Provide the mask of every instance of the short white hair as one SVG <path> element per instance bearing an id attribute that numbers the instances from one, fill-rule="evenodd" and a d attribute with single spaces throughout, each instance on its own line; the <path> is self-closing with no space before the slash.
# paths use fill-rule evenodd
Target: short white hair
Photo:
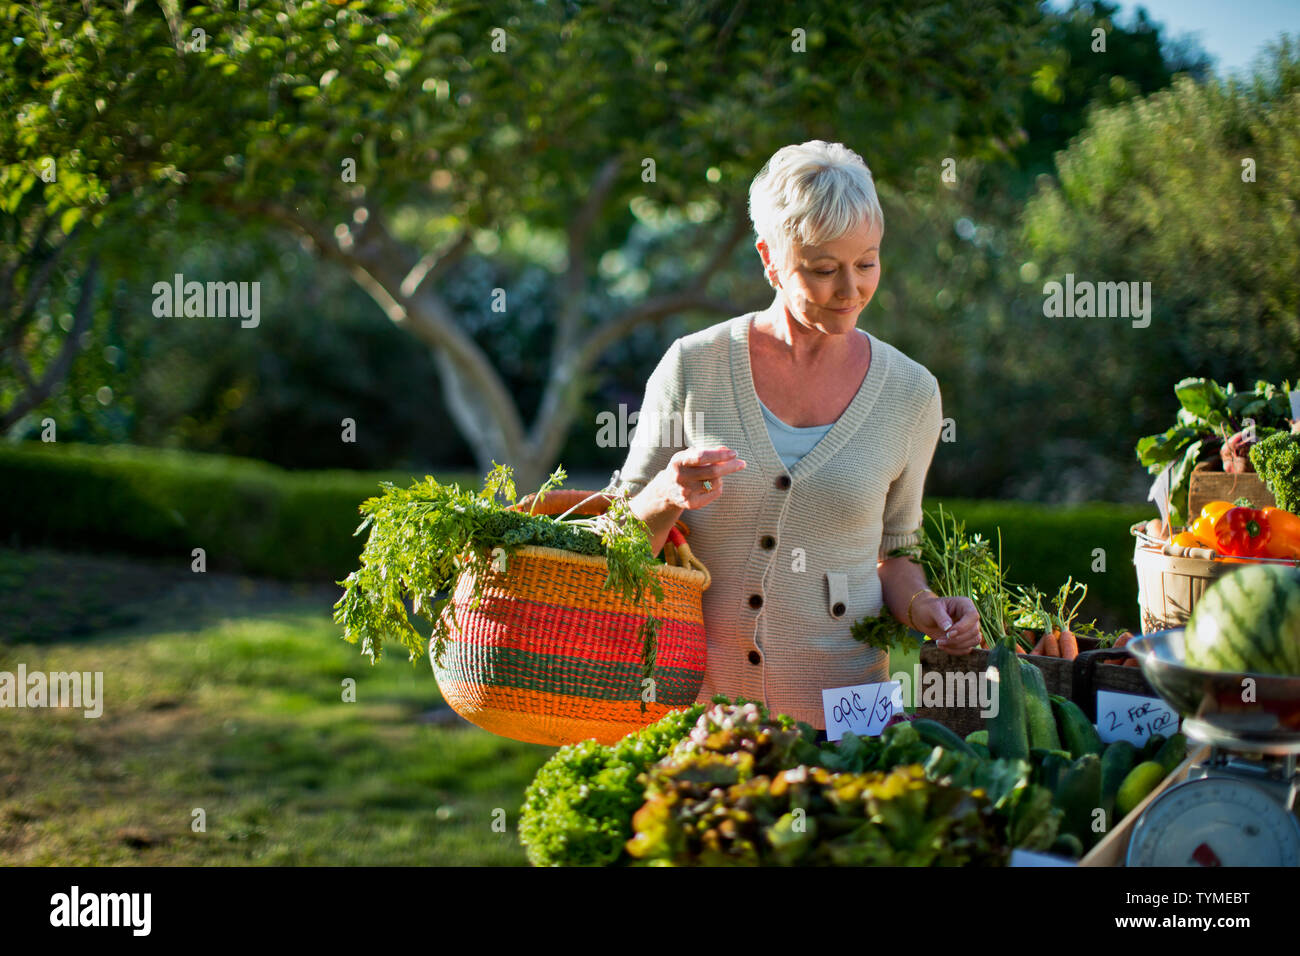
<path id="1" fill-rule="evenodd" d="M 883 216 L 871 172 L 859 154 L 839 143 L 815 140 L 781 148 L 766 163 L 752 182 L 749 193 L 749 214 L 758 237 L 767 242 L 773 264 L 783 269 L 789 262 L 794 239 L 805 245 L 819 245 L 839 239 L 866 224 L 883 230 Z"/>

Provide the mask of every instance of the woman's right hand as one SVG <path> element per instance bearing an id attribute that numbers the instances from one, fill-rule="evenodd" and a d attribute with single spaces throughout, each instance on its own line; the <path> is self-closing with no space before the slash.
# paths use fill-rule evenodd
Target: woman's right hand
<path id="1" fill-rule="evenodd" d="M 746 467 L 746 462 L 738 458 L 735 451 L 723 446 L 704 448 L 690 447 L 676 453 L 655 479 L 657 497 L 668 507 L 684 510 L 703 508 L 722 494 L 724 477 Z M 711 487 L 705 487 L 706 480 Z"/>
<path id="2" fill-rule="evenodd" d="M 662 549 L 672 527 L 684 511 L 698 509 L 712 502 L 722 493 L 723 477 L 747 466 L 731 449 L 722 446 L 711 448 L 687 448 L 675 453 L 666 465 L 631 502 L 633 513 L 644 522 L 649 530 L 652 552 L 657 555 Z M 711 487 L 706 490 L 702 484 L 709 480 Z"/>

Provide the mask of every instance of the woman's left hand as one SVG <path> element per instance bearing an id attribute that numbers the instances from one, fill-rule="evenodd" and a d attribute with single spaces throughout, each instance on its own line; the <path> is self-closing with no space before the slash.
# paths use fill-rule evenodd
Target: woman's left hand
<path id="1" fill-rule="evenodd" d="M 974 604 L 969 598 L 936 596 L 925 599 L 917 599 L 911 617 L 917 629 L 935 639 L 937 645 L 951 655 L 965 656 L 978 647 L 981 641 L 980 617 Z"/>

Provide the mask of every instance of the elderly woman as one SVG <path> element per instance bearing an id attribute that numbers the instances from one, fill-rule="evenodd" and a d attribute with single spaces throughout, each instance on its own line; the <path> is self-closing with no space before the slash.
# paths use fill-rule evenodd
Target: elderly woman
<path id="1" fill-rule="evenodd" d="M 749 206 L 759 254 L 776 297 L 768 308 L 719 323 L 674 341 L 648 380 L 637 429 L 617 487 L 632 494 L 632 509 L 649 527 L 657 554 L 679 517 L 690 527 L 692 551 L 709 567 L 713 580 L 702 601 L 709 660 L 699 700 L 720 694 L 745 697 L 825 730 L 822 689 L 888 680 L 888 653 L 853 640 L 850 624 L 886 607 L 898 620 L 932 637 L 951 654 L 966 654 L 980 643 L 979 615 L 970 599 L 933 594 L 917 564 L 887 554 L 918 541 L 923 486 L 942 426 L 938 382 L 926 368 L 856 325 L 879 284 L 883 217 L 870 171 L 858 154 L 839 144 L 813 141 L 780 149 L 752 181 Z"/>

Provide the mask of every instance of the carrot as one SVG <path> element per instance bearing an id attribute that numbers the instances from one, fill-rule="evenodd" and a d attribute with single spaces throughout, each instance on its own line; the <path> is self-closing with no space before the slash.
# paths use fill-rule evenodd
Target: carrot
<path id="1" fill-rule="evenodd" d="M 1124 631 L 1111 647 L 1116 650 L 1121 649 L 1134 637 L 1130 631 Z M 1103 662 L 1122 666 L 1126 664 L 1133 658 L 1114 659 L 1110 659 Z"/>
<path id="2" fill-rule="evenodd" d="M 1067 629 L 1062 631 L 1060 635 L 1061 657 L 1067 660 L 1073 660 L 1077 658 L 1079 654 L 1076 636 L 1072 632 Z"/>
<path id="3" fill-rule="evenodd" d="M 1044 656 L 1061 658 L 1060 633 L 1058 629 L 1054 629 L 1049 632 L 1045 632 L 1044 639 Z"/>
<path id="4" fill-rule="evenodd" d="M 1135 658 L 1129 658 L 1124 661 L 1124 666 L 1135 667 L 1140 667 L 1140 662 Z"/>
<path id="5" fill-rule="evenodd" d="M 1026 654 L 1025 650 L 1018 640 L 1013 642 L 1014 644 L 1015 652 L 1022 655 Z"/>
<path id="6" fill-rule="evenodd" d="M 586 499 L 591 498 L 584 506 L 573 513 L 581 515 L 601 514 L 609 505 L 608 497 L 595 492 L 576 489 L 554 489 L 546 492 L 543 500 L 533 513 L 539 515 L 557 515 L 562 514 Z M 515 506 L 516 510 L 527 512 L 532 508 L 537 493 L 530 493 Z"/>
<path id="7" fill-rule="evenodd" d="M 1037 655 L 1042 655 L 1044 652 L 1046 637 L 1046 633 L 1044 633 L 1038 640 L 1030 653 Z"/>

